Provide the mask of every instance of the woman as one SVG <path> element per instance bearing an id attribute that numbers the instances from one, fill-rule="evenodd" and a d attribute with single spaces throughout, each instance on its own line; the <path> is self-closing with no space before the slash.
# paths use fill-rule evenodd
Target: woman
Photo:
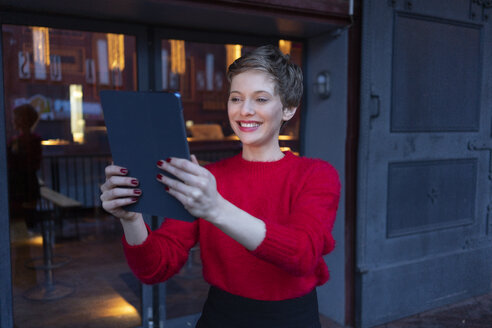
<path id="1" fill-rule="evenodd" d="M 199 240 L 205 280 L 212 285 L 197 327 L 320 327 L 315 287 L 326 282 L 330 276 L 322 257 L 334 249 L 334 241 L 331 234 L 339 199 L 340 185 L 336 171 L 327 163 L 319 160 L 297 157 L 290 152 L 283 153 L 279 148 L 278 136 L 282 124 L 292 118 L 301 100 L 302 92 L 302 71 L 275 47 L 264 46 L 238 59 L 229 67 L 228 76 L 230 87 L 228 103 L 228 115 L 231 126 L 243 145 L 242 154 L 201 168 L 193 155 L 191 161 L 178 158 L 171 158 L 157 162 L 158 167 L 179 179 L 172 179 L 161 174 L 156 177 L 169 193 L 178 199 L 192 215 L 201 218 L 192 223 L 167 218 L 160 228 L 152 232 L 145 224 L 140 213 L 126 212 L 122 207 L 137 201 L 141 194 L 136 178 L 126 177 L 127 169 L 114 165 L 105 168 L 107 179 L 102 188 L 103 208 L 121 220 L 124 231 L 123 245 L 129 265 L 140 281 L 151 284 L 167 280 L 180 270 L 187 259 L 189 251 Z"/>

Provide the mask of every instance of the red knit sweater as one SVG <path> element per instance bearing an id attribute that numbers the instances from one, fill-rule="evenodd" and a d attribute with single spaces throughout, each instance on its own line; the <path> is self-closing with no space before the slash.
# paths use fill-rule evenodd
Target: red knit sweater
<path id="1" fill-rule="evenodd" d="M 340 187 L 338 176 L 334 168 L 324 161 L 298 157 L 287 151 L 283 158 L 274 162 L 252 162 L 244 160 L 240 155 L 206 166 L 216 177 L 218 191 L 224 198 L 251 215 L 264 221 L 266 225 L 266 238 L 253 252 L 248 250 L 207 221 L 199 219 L 192 223 L 167 218 L 158 230 L 151 232 L 143 244 L 131 247 L 123 238 L 124 251 L 131 269 L 142 282 L 150 284 L 165 281 L 178 272 L 187 260 L 189 251 L 199 240 L 204 277 L 207 282 L 230 293 L 260 300 L 282 300 L 302 296 L 328 280 L 330 274 L 322 257 L 334 249 L 334 241 L 331 234 L 339 199 Z"/>

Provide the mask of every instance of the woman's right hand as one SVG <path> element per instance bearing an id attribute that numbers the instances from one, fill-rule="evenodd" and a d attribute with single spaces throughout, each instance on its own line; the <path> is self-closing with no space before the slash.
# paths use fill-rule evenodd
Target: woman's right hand
<path id="1" fill-rule="evenodd" d="M 102 203 L 102 207 L 108 212 L 119 219 L 127 221 L 134 221 L 137 219 L 142 217 L 141 213 L 127 211 L 122 207 L 137 202 L 142 192 L 141 190 L 137 188 L 139 183 L 137 179 L 132 177 L 127 177 L 128 169 L 114 165 L 110 165 L 105 168 L 106 181 L 100 188 L 102 193 L 100 197 Z"/>

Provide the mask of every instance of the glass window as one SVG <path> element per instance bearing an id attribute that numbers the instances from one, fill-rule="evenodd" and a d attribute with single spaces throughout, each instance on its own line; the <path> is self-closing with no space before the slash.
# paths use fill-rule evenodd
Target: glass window
<path id="1" fill-rule="evenodd" d="M 104 179 L 104 167 L 111 162 L 98 91 L 106 89 L 136 90 L 136 41 L 134 36 L 87 32 L 28 26 L 3 25 L 3 63 L 8 150 L 10 221 L 12 264 L 14 321 L 17 327 L 136 327 L 141 325 L 141 302 L 140 285 L 127 266 L 121 247 L 121 230 L 119 222 L 100 210 L 99 185 Z"/>

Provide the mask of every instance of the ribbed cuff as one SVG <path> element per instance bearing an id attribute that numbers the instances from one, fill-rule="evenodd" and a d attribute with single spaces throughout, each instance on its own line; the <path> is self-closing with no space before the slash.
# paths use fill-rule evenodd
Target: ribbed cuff
<path id="1" fill-rule="evenodd" d="M 265 222 L 266 228 L 266 235 L 264 241 L 251 253 L 254 255 L 276 263 L 287 263 L 289 257 L 295 256 L 295 255 L 299 249 L 299 235 L 295 233 L 291 229 L 279 224 Z"/>
<path id="2" fill-rule="evenodd" d="M 145 224 L 148 232 L 148 236 L 142 244 L 138 245 L 130 245 L 126 240 L 125 236 L 122 237 L 122 243 L 125 255 L 128 263 L 130 267 L 134 272 L 138 269 L 139 272 L 145 272 L 147 267 L 152 263 L 154 263 L 157 255 L 157 249 L 153 243 L 152 240 L 150 227 L 146 224 Z"/>

